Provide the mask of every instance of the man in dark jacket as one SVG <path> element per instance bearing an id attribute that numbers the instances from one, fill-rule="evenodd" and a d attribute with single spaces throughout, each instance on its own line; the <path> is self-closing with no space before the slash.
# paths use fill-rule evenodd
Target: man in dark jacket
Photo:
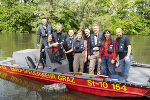
<path id="1" fill-rule="evenodd" d="M 37 46 L 41 46 L 40 45 L 40 40 L 42 36 L 42 42 L 41 43 L 44 44 L 44 41 L 47 41 L 47 36 L 50 34 L 52 34 L 53 30 L 51 26 L 52 25 L 47 24 L 47 19 L 46 18 L 42 18 L 42 24 L 39 28 L 37 34 Z M 40 51 L 41 52 L 40 55 L 40 61 L 39 62 L 41 66 L 42 64 L 45 65 L 43 63 L 45 62 L 45 58 L 46 58 L 44 51 L 41 51 L 44 49 L 44 45 L 42 45 Z"/>
<path id="2" fill-rule="evenodd" d="M 133 56 L 131 52 L 131 44 L 129 38 L 125 35 L 123 35 L 123 32 L 121 28 L 117 28 L 116 31 L 117 38 L 116 39 L 116 52 L 118 53 L 119 57 L 119 67 L 121 71 L 121 76 L 122 76 L 127 79 L 128 77 L 128 75 L 130 67 L 130 61 L 132 60 Z"/>
<path id="3" fill-rule="evenodd" d="M 75 39 L 74 33 L 73 29 L 69 29 L 68 34 L 69 35 L 65 40 L 65 51 L 67 52 L 65 52 L 67 56 L 67 58 L 69 62 L 69 66 L 70 72 L 73 72 L 73 63 L 74 57 L 72 49 L 73 40 Z"/>
<path id="4" fill-rule="evenodd" d="M 39 28 L 37 34 L 37 44 L 39 47 L 40 43 L 40 39 L 42 36 L 42 43 L 47 40 L 47 37 L 48 35 L 53 33 L 53 27 L 52 29 L 51 25 L 47 24 L 47 19 L 46 18 L 42 18 L 42 24 Z"/>
<path id="5" fill-rule="evenodd" d="M 86 27 L 84 31 L 85 33 L 84 40 L 88 41 L 87 42 L 87 56 L 87 60 L 84 65 L 84 73 L 88 73 L 89 69 L 89 64 L 90 56 L 89 57 L 88 55 L 90 55 L 90 45 L 91 45 L 90 40 L 91 42 L 90 34 L 90 30 L 87 28 Z"/>
<path id="6" fill-rule="evenodd" d="M 57 24 L 57 32 L 53 32 L 53 34 L 54 42 L 60 44 L 58 45 L 59 49 L 61 49 L 59 53 L 60 53 L 61 58 L 65 58 L 64 53 L 63 51 L 65 50 L 63 48 L 65 47 L 64 43 L 65 45 L 65 40 L 67 37 L 67 36 L 62 30 L 62 25 L 61 24 Z M 63 49 L 63 50 L 62 50 L 62 49 Z"/>
<path id="7" fill-rule="evenodd" d="M 54 41 L 62 44 L 64 43 L 67 36 L 62 30 L 62 25 L 61 24 L 57 24 L 57 32 L 53 32 Z"/>

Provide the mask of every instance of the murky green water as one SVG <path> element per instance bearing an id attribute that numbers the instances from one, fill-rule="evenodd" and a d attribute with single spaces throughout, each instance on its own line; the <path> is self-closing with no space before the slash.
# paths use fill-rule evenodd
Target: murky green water
<path id="1" fill-rule="evenodd" d="M 0 55 L 1 59 L 3 57 L 11 57 L 13 52 L 19 50 L 27 49 L 32 48 L 37 48 L 36 43 L 36 34 L 20 33 L 0 33 Z"/>
<path id="2" fill-rule="evenodd" d="M 11 57 L 13 52 L 18 50 L 29 49 L 36 48 L 40 48 L 36 46 L 36 34 L 20 33 L 0 33 L 0 57 L 1 59 L 6 57 Z M 150 36 L 139 36 L 135 35 L 137 36 L 128 36 L 130 39 L 132 46 L 132 51 L 134 56 L 134 60 L 138 62 L 145 63 L 146 63 L 150 64 L 150 59 L 149 61 L 150 55 Z"/>
<path id="3" fill-rule="evenodd" d="M 121 98 L 112 98 L 96 96 L 79 92 L 71 90 L 65 93 L 60 93 L 62 94 L 57 93 L 56 95 L 52 95 L 48 93 L 43 93 L 38 91 L 45 83 L 41 82 L 28 78 L 17 76 L 7 73 L 1 72 L 0 70 L 0 100 L 101 100 L 117 100 L 115 99 L 121 100 L 125 100 Z M 16 51 L 25 49 L 40 48 L 36 46 L 36 34 L 18 33 L 0 33 L 0 60 L 6 59 L 7 57 L 11 57 L 13 52 Z M 132 46 L 132 51 L 134 56 L 134 60 L 138 62 L 150 64 L 150 59 L 149 61 L 150 55 L 150 44 L 149 46 L 150 40 L 150 36 L 129 36 Z M 145 100 L 148 98 L 137 98 L 135 99 L 139 100 L 141 99 Z M 129 99 L 129 98 L 126 98 L 126 100 L 129 100 Z M 133 100 L 133 98 L 132 99 L 130 99 L 130 100 Z"/>

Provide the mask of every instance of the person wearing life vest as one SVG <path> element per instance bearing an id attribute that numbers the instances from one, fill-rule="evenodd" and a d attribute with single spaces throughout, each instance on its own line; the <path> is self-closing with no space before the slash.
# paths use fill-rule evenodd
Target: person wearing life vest
<path id="1" fill-rule="evenodd" d="M 119 67 L 121 71 L 121 76 L 127 79 L 128 77 L 130 66 L 130 62 L 133 58 L 133 56 L 131 52 L 131 44 L 129 38 L 125 35 L 123 35 L 123 32 L 121 28 L 117 28 L 116 31 L 117 38 L 116 39 L 116 51 L 119 56 Z"/>
<path id="2" fill-rule="evenodd" d="M 91 45 L 90 41 L 91 41 L 90 35 L 90 31 L 89 28 L 85 28 L 84 30 L 85 36 L 84 35 L 84 40 L 87 41 L 87 56 L 87 60 L 84 64 L 84 73 L 88 73 L 89 71 L 89 60 L 88 55 L 90 52 L 88 50 L 90 50 L 90 45 Z"/>
<path id="3" fill-rule="evenodd" d="M 65 51 L 67 58 L 69 62 L 69 66 L 70 72 L 73 72 L 73 63 L 74 55 L 72 50 L 70 49 L 72 49 L 73 41 L 75 38 L 73 29 L 69 29 L 68 34 L 69 35 L 65 40 Z"/>
<path id="4" fill-rule="evenodd" d="M 86 44 L 87 45 L 86 41 L 84 41 L 82 34 L 83 36 L 83 34 L 81 30 L 80 29 L 77 33 L 76 37 L 73 41 L 73 44 L 72 49 L 74 53 L 74 54 L 73 69 L 75 73 L 77 72 L 83 72 L 84 62 L 86 62 L 86 60 L 87 58 L 86 59 L 87 55 L 86 57 L 87 53 L 87 49 L 86 46 L 87 48 Z M 79 71 L 78 70 L 79 68 Z"/>
<path id="5" fill-rule="evenodd" d="M 46 18 L 42 18 L 42 24 L 39 28 L 37 34 L 37 46 L 40 46 L 40 40 L 42 36 L 42 40 L 41 44 L 45 43 L 43 42 L 46 41 L 47 41 L 47 36 L 50 34 L 52 34 L 53 30 L 51 26 L 52 25 L 47 24 L 47 19 Z M 42 50 L 44 47 L 44 45 L 42 45 L 40 51 L 40 55 L 41 57 L 39 58 L 45 57 L 44 52 L 43 54 Z M 43 61 L 42 63 L 42 60 L 39 61 L 40 64 L 38 65 L 42 65 Z"/>
<path id="6" fill-rule="evenodd" d="M 53 32 L 53 36 L 54 40 L 55 43 L 59 43 L 59 47 L 57 48 L 61 49 L 60 51 L 59 49 L 60 57 L 61 58 L 65 58 L 65 56 L 64 51 L 65 51 L 64 48 L 64 43 L 67 36 L 62 30 L 62 25 L 61 24 L 57 24 L 57 32 Z M 62 49 L 63 49 L 63 50 L 62 50 Z"/>
<path id="7" fill-rule="evenodd" d="M 52 34 L 49 34 L 48 37 L 47 41 L 43 41 L 45 42 L 43 43 L 45 48 L 54 47 L 58 47 L 58 43 L 55 43 L 53 40 Z"/>
<path id="8" fill-rule="evenodd" d="M 109 76 L 111 75 L 115 75 L 115 66 L 114 66 L 116 54 L 115 41 L 112 37 L 111 39 L 111 34 L 109 30 L 105 30 L 102 36 L 101 47 L 100 46 L 99 59 L 99 63 L 101 63 L 101 74 Z"/>
<path id="9" fill-rule="evenodd" d="M 63 44 L 64 43 L 67 36 L 62 30 L 62 25 L 61 24 L 57 24 L 57 32 L 53 32 L 54 42 L 59 42 L 57 43 Z"/>
<path id="10" fill-rule="evenodd" d="M 99 31 L 99 25 L 95 24 L 93 26 L 93 32 L 95 33 L 90 35 L 91 40 L 90 43 L 91 43 L 90 48 L 88 48 L 89 53 L 88 56 L 89 60 L 90 58 L 89 72 L 89 74 L 94 74 L 94 72 L 95 66 L 98 61 L 99 57 L 99 51 L 101 44 L 102 33 L 100 32 Z M 97 67 L 97 74 L 100 74 L 100 65 L 98 62 Z"/>
<path id="11" fill-rule="evenodd" d="M 48 35 L 53 33 L 53 29 L 50 24 L 47 24 L 47 19 L 46 18 L 42 18 L 42 24 L 39 28 L 37 34 L 37 44 L 39 47 L 40 43 L 40 39 L 42 36 L 42 43 L 45 41 L 47 41 L 47 37 Z"/>
<path id="12" fill-rule="evenodd" d="M 52 34 L 49 34 L 47 40 L 48 41 L 45 41 L 42 43 L 40 57 L 40 61 L 42 64 L 43 66 L 45 62 L 46 64 L 46 57 L 45 52 L 45 48 L 53 47 L 57 47 L 58 45 L 56 42 L 55 44 L 52 38 Z"/>

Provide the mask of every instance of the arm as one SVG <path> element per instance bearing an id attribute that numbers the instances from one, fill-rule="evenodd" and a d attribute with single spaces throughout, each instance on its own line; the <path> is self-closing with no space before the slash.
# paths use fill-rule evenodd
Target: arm
<path id="1" fill-rule="evenodd" d="M 118 56 L 117 45 L 117 38 L 115 42 L 115 46 L 116 56 L 116 60 L 118 60 Z"/>
<path id="2" fill-rule="evenodd" d="M 73 48 L 71 48 L 71 49 L 65 52 L 65 53 L 69 53 L 73 51 Z"/>
<path id="3" fill-rule="evenodd" d="M 58 42 L 56 43 L 54 43 L 49 46 L 51 47 L 58 47 Z"/>
<path id="4" fill-rule="evenodd" d="M 40 31 L 41 31 L 39 27 L 37 34 L 37 45 L 41 44 L 40 43 L 41 33 Z"/>
<path id="5" fill-rule="evenodd" d="M 113 48 L 113 58 L 111 59 L 115 60 L 116 58 L 116 44 L 114 39 Z"/>
<path id="6" fill-rule="evenodd" d="M 85 56 L 84 62 L 86 62 L 87 58 L 87 42 L 88 41 L 84 40 L 84 44 Z"/>
<path id="7" fill-rule="evenodd" d="M 128 47 L 127 56 L 126 54 L 125 60 L 126 62 L 129 61 L 129 57 L 131 53 L 131 45 L 126 46 Z"/>
<path id="8" fill-rule="evenodd" d="M 71 48 L 71 49 L 65 52 L 65 53 L 69 53 L 73 51 L 73 48 Z"/>
<path id="9" fill-rule="evenodd" d="M 67 40 L 65 39 L 63 46 L 66 52 L 68 49 Z"/>
<path id="10" fill-rule="evenodd" d="M 49 34 L 53 34 L 53 29 L 51 25 L 51 33 Z"/>
<path id="11" fill-rule="evenodd" d="M 130 41 L 128 37 L 126 37 L 125 45 L 127 45 L 128 51 L 127 49 L 127 54 L 125 58 L 125 61 L 129 61 L 129 57 L 131 53 L 131 45 Z"/>
<path id="12" fill-rule="evenodd" d="M 55 43 L 58 42 L 56 38 L 57 36 L 56 37 L 57 33 L 53 31 L 52 33 L 53 39 L 53 40 Z"/>
<path id="13" fill-rule="evenodd" d="M 128 56 L 130 56 L 131 52 L 131 45 L 126 46 L 128 47 L 127 57 Z"/>
<path id="14" fill-rule="evenodd" d="M 89 50 L 87 50 L 88 52 L 87 51 L 89 57 L 91 54 L 91 47 L 92 49 L 91 44 L 91 38 L 90 40 L 89 38 L 88 42 L 87 46 L 88 45 L 87 49 Z"/>
<path id="15" fill-rule="evenodd" d="M 113 46 L 113 56 L 111 62 L 113 65 L 115 63 L 116 55 L 116 44 L 114 39 Z"/>
<path id="16" fill-rule="evenodd" d="M 69 50 L 64 53 L 69 53 L 73 51 L 73 42 L 72 44 L 72 48 Z"/>
<path id="17" fill-rule="evenodd" d="M 44 52 L 45 51 L 44 48 L 45 48 L 44 43 L 42 43 L 40 52 Z"/>
<path id="18" fill-rule="evenodd" d="M 99 53 L 99 58 L 101 58 L 101 47 Z"/>
<path id="19" fill-rule="evenodd" d="M 99 53 L 99 58 L 98 62 L 101 63 L 101 47 Z"/>

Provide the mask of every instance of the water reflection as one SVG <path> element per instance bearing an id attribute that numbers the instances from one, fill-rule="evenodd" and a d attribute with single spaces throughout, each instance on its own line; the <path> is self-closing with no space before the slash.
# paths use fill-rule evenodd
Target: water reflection
<path id="1" fill-rule="evenodd" d="M 37 98 L 35 90 L 41 89 L 41 88 L 44 84 L 42 82 L 36 81 L 33 80 L 28 78 L 19 76 L 13 75 L 12 74 L 0 71 L 0 79 L 1 77 L 0 85 L 1 83 L 0 87 L 1 85 L 0 96 L 2 98 L 7 98 L 5 97 L 12 98 L 12 100 L 16 100 L 14 99 L 20 100 L 22 99 L 25 100 L 25 99 L 22 98 L 26 97 L 26 99 L 27 100 L 28 97 L 28 100 L 35 100 L 36 96 Z M 1 80 L 4 79 L 6 80 Z M 4 81 L 7 80 L 9 81 Z"/>
<path id="2" fill-rule="evenodd" d="M 129 36 L 129 37 L 131 41 L 132 47 L 132 51 L 134 56 L 134 60 L 138 62 L 150 64 L 150 59 L 149 61 L 150 55 L 150 44 L 149 46 L 150 40 L 150 36 L 141 36 L 135 35 L 137 36 Z"/>
<path id="3" fill-rule="evenodd" d="M 60 97 L 65 95 L 65 93 L 60 93 L 62 94 L 56 93 L 51 93 L 44 91 L 41 90 L 42 87 L 46 84 L 48 83 L 44 83 L 40 81 L 33 80 L 33 79 L 21 76 L 19 76 L 8 73 L 1 71 L 0 72 L 0 77 L 1 79 L 0 84 L 1 88 L 0 93 L 0 98 L 16 100 L 22 100 L 20 99 L 25 100 L 53 100 L 59 98 L 60 98 Z M 6 80 L 8 81 L 5 81 Z"/>
<path id="4" fill-rule="evenodd" d="M 0 33 L 0 41 L 1 39 L 0 44 L 0 57 L 11 57 L 13 52 L 18 50 L 27 49 L 37 48 L 36 43 L 36 34 L 20 33 Z"/>

